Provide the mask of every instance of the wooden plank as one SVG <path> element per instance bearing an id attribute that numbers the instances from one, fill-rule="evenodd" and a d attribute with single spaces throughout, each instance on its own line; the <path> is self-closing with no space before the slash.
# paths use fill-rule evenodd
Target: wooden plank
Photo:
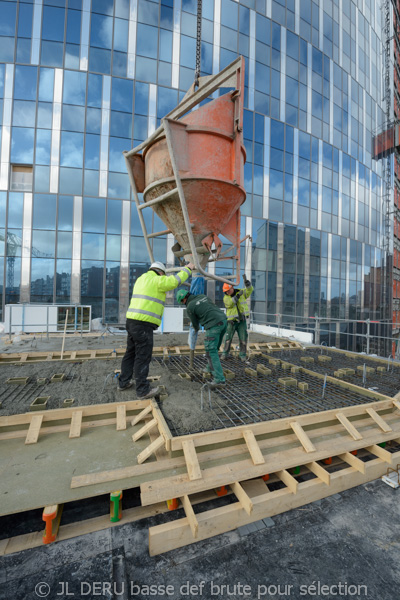
<path id="1" fill-rule="evenodd" d="M 155 399 L 151 399 L 150 403 L 152 407 L 153 411 L 153 416 L 157 421 L 158 425 L 158 429 L 161 435 L 163 435 L 165 442 L 165 448 L 168 453 L 171 449 L 171 445 L 172 435 L 170 430 L 160 409 Z"/>
<path id="2" fill-rule="evenodd" d="M 157 420 L 153 418 L 133 435 L 132 436 L 133 441 L 136 442 L 146 434 L 150 432 L 153 429 L 157 427 Z"/>
<path id="3" fill-rule="evenodd" d="M 117 431 L 126 430 L 126 405 L 119 405 L 118 407 L 117 405 L 116 418 L 117 422 L 116 429 Z"/>
<path id="4" fill-rule="evenodd" d="M 336 415 L 337 418 L 342 424 L 348 432 L 353 438 L 355 440 L 361 440 L 362 436 L 359 432 L 349 420 L 342 412 L 338 412 Z"/>
<path id="5" fill-rule="evenodd" d="M 330 476 L 329 472 L 318 463 L 316 462 L 306 463 L 305 467 L 311 471 L 313 473 L 327 485 L 330 485 Z"/>
<path id="6" fill-rule="evenodd" d="M 252 459 L 253 463 L 257 465 L 265 463 L 265 460 L 263 456 L 260 448 L 253 432 L 250 428 L 247 430 L 243 431 L 243 436 Z"/>
<path id="7" fill-rule="evenodd" d="M 386 473 L 386 466 L 380 461 L 375 459 L 366 464 L 367 468 L 365 475 L 356 471 L 351 467 L 332 473 L 330 487 L 326 486 L 317 478 L 300 483 L 298 493 L 294 496 L 287 488 L 274 491 L 252 498 L 254 507 L 251 515 L 247 515 L 239 502 L 196 514 L 199 524 L 198 541 L 210 538 L 267 517 L 273 516 L 340 492 L 373 480 Z M 149 552 L 152 556 L 190 544 L 194 542 L 192 534 L 186 519 L 179 519 L 149 528 Z M 400 458 L 400 451 L 394 455 L 399 462 Z"/>
<path id="8" fill-rule="evenodd" d="M 151 443 L 147 448 L 140 453 L 137 457 L 138 464 L 142 464 L 144 462 L 155 452 L 164 445 L 164 440 L 162 436 L 159 436 L 156 440 Z"/>
<path id="9" fill-rule="evenodd" d="M 346 462 L 347 464 L 351 466 L 359 472 L 363 474 L 365 474 L 366 470 L 365 463 L 361 460 L 349 452 L 345 452 L 347 453 L 340 454 L 339 457 L 342 461 Z"/>
<path id="10" fill-rule="evenodd" d="M 81 434 L 81 430 L 82 422 L 83 411 L 79 409 L 79 411 L 76 410 L 72 413 L 70 430 L 69 434 L 69 438 L 79 438 Z"/>
<path id="11" fill-rule="evenodd" d="M 282 450 L 278 445 L 273 453 L 268 453 L 268 462 L 264 465 L 254 465 L 250 458 L 237 460 L 237 462 L 228 462 L 202 470 L 202 480 L 190 481 L 188 474 L 176 475 L 147 482 L 141 484 L 141 499 L 142 505 L 146 505 L 186 494 L 190 495 L 208 489 L 217 488 L 223 485 L 229 485 L 235 481 L 243 481 L 253 478 L 263 476 L 265 472 L 274 473 L 284 468 L 289 469 L 310 462 L 310 455 L 301 451 L 297 448 L 289 447 Z M 342 435 L 336 433 L 330 438 L 325 441 L 313 456 L 314 461 L 322 460 L 349 451 L 357 450 L 373 444 L 398 438 L 399 434 L 397 422 L 397 430 L 387 434 L 381 432 L 377 433 L 375 427 L 371 425 L 373 433 L 364 437 L 362 441 L 355 441 L 347 435 L 340 423 L 339 427 L 342 431 Z"/>
<path id="12" fill-rule="evenodd" d="M 139 422 L 145 418 L 148 414 L 152 412 L 152 405 L 150 404 L 144 408 L 139 414 L 135 416 L 131 423 L 132 426 L 136 425 Z"/>
<path id="13" fill-rule="evenodd" d="M 196 447 L 213 444 L 226 443 L 243 438 L 243 431 L 250 428 L 256 436 L 282 431 L 287 431 L 290 427 L 290 422 L 293 422 L 293 416 L 288 418 L 266 421 L 250 425 L 245 425 L 232 428 L 177 437 L 172 439 L 171 444 L 171 451 L 182 450 L 182 441 L 186 439 L 193 439 L 195 443 Z M 382 395 L 376 394 L 377 401 L 362 405 L 352 406 L 344 408 L 341 412 L 347 416 L 355 416 L 361 419 L 365 416 L 365 408 L 372 407 L 380 411 L 393 408 L 393 400 Z M 336 419 L 337 408 L 331 410 L 303 415 L 296 416 L 296 422 L 302 426 L 314 425 L 320 423 Z M 362 388 L 354 387 L 358 393 L 366 391 Z M 317 374 L 310 372 L 313 376 Z"/>
<path id="14" fill-rule="evenodd" d="M 106 403 L 108 404 L 86 405 L 79 407 L 83 412 L 83 416 L 86 417 L 106 414 L 115 415 L 116 407 L 121 403 Z M 29 425 L 32 416 L 32 412 L 28 412 L 26 413 L 1 417 L 0 418 L 0 427 L 7 427 L 17 425 Z M 46 422 L 65 419 L 70 420 L 76 408 L 62 408 L 47 411 L 43 413 L 43 421 Z M 135 400 L 122 403 L 125 404 L 127 411 L 141 410 L 148 405 L 148 400 Z"/>
<path id="15" fill-rule="evenodd" d="M 365 449 L 372 454 L 373 454 L 379 458 L 383 461 L 389 464 L 392 464 L 393 458 L 393 454 L 392 454 L 383 448 L 375 444 L 374 445 L 366 447 Z"/>
<path id="16" fill-rule="evenodd" d="M 394 405 L 399 409 L 400 409 L 400 400 L 394 399 L 393 402 Z"/>
<path id="17" fill-rule="evenodd" d="M 292 494 L 297 494 L 298 486 L 299 485 L 297 481 L 286 469 L 276 472 L 276 474 L 281 481 L 285 484 Z"/>
<path id="18" fill-rule="evenodd" d="M 34 415 L 31 419 L 27 435 L 26 434 L 25 444 L 32 444 L 37 443 L 43 419 L 43 415 L 41 414 L 39 415 Z"/>
<path id="19" fill-rule="evenodd" d="M 251 499 L 240 484 L 239 482 L 235 482 L 230 485 L 233 492 L 240 503 L 245 512 L 249 515 L 253 512 L 253 503 Z"/>
<path id="20" fill-rule="evenodd" d="M 372 408 L 367 408 L 366 411 L 377 424 L 384 432 L 389 432 L 393 430 L 376 411 Z"/>
<path id="21" fill-rule="evenodd" d="M 89 429 L 111 425 L 116 425 L 116 417 L 111 419 L 103 419 L 91 421 L 83 421 L 81 429 Z M 48 426 L 42 426 L 40 433 L 41 436 L 46 435 L 57 433 L 68 432 L 69 434 L 70 428 L 70 424 L 66 425 Z M 26 437 L 27 430 L 12 431 L 0 434 L 0 440 L 17 439 Z"/>
<path id="22" fill-rule="evenodd" d="M 314 452 L 316 451 L 316 449 L 301 425 L 295 421 L 290 423 L 290 426 L 299 440 L 302 445 L 304 449 L 307 453 Z"/>
<path id="23" fill-rule="evenodd" d="M 189 523 L 190 528 L 193 536 L 193 538 L 197 538 L 198 534 L 198 529 L 199 525 L 191 503 L 189 497 L 185 495 L 180 498 L 185 512 L 186 517 Z"/>
<path id="24" fill-rule="evenodd" d="M 182 446 L 187 467 L 189 478 L 191 481 L 201 479 L 202 475 L 196 451 L 194 444 L 192 440 L 188 440 L 183 442 Z"/>
<path id="25" fill-rule="evenodd" d="M 143 468 L 148 469 L 149 480 L 151 473 L 155 473 L 160 470 L 159 464 L 149 463 L 143 467 L 134 466 L 80 475 L 72 478 L 71 487 L 83 487 L 111 481 L 118 481 L 138 475 L 134 469 Z M 341 424 L 335 420 L 335 424 L 323 429 L 324 436 L 328 444 L 331 439 L 335 445 L 332 449 L 327 450 L 324 443 L 325 451 L 317 451 L 318 456 L 313 456 L 314 460 L 320 460 L 347 450 L 361 449 L 363 444 L 349 439 Z M 238 445 L 231 445 L 227 447 L 212 448 L 208 450 L 198 452 L 199 462 L 202 469 L 207 469 L 209 463 L 215 464 L 215 458 L 219 460 L 221 464 L 235 461 L 239 461 L 248 456 L 248 449 L 243 439 Z M 274 458 L 272 452 L 278 451 L 275 437 L 261 440 L 258 443 L 262 451 L 269 450 L 270 458 Z M 183 455 L 169 460 L 163 463 L 166 469 L 179 469 L 187 466 Z M 279 436 L 279 447 L 281 452 L 287 448 L 286 444 L 292 445 L 293 433 L 286 435 Z M 394 412 L 386 416 L 392 427 L 400 427 L 399 415 Z M 372 437 L 367 438 L 370 444 L 382 441 L 382 435 L 377 433 Z M 369 435 L 364 430 L 376 431 L 372 424 L 368 424 L 365 418 L 366 426 L 361 430 L 364 435 Z M 305 464 L 310 458 L 306 455 L 302 455 L 296 464 Z M 395 436 L 383 435 L 387 440 L 397 438 L 400 434 L 400 429 Z M 264 468 L 262 472 L 255 473 L 254 477 L 264 475 L 269 469 Z M 339 437 L 345 442 L 346 447 L 339 448 Z M 317 429 L 313 433 L 317 436 Z M 94 420 L 93 425 L 99 422 Z M 243 486 L 243 476 L 241 482 Z"/>

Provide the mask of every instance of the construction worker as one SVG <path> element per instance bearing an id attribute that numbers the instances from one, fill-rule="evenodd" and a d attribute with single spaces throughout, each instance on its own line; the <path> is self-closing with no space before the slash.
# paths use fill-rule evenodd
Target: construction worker
<path id="1" fill-rule="evenodd" d="M 121 372 L 119 378 L 119 390 L 126 390 L 136 384 L 137 397 L 143 399 L 151 398 L 159 394 L 159 387 L 151 389 L 147 379 L 153 346 L 153 332 L 161 324 L 166 296 L 166 292 L 174 289 L 184 282 L 191 276 L 194 265 L 190 262 L 177 273 L 169 276 L 165 275 L 166 269 L 163 263 L 157 261 L 151 264 L 149 270 L 137 279 L 134 286 L 129 308 L 126 315 L 126 328 L 128 333 L 127 348 L 121 364 Z M 131 378 L 134 372 L 135 382 Z"/>
<path id="2" fill-rule="evenodd" d="M 233 337 L 237 330 L 239 341 L 239 358 L 245 363 L 247 356 L 247 344 L 248 336 L 246 319 L 249 315 L 249 309 L 247 301 L 254 289 L 249 280 L 245 278 L 245 288 L 241 289 L 237 289 L 226 282 L 223 286 L 224 297 L 223 298 L 227 316 L 228 323 L 223 352 L 220 358 L 225 359 L 228 357 Z"/>
<path id="3" fill-rule="evenodd" d="M 201 325 L 205 330 L 205 342 L 204 342 L 208 363 L 208 367 L 207 371 L 212 373 L 213 379 L 209 385 L 212 389 L 226 384 L 218 353 L 220 347 L 227 327 L 227 321 L 224 312 L 215 305 L 206 295 L 202 294 L 194 295 L 184 290 L 179 290 L 177 294 L 177 301 L 182 304 L 186 305 L 187 313 L 196 333 L 199 329 Z"/>

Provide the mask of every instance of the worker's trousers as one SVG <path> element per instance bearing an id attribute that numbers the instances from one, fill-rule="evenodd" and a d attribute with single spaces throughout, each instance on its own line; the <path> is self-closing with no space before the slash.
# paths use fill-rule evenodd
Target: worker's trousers
<path id="1" fill-rule="evenodd" d="M 147 379 L 150 364 L 152 356 L 153 344 L 153 330 L 151 326 L 143 322 L 132 319 L 126 319 L 126 329 L 128 333 L 127 348 L 121 364 L 121 371 L 119 379 L 119 385 L 122 388 L 129 384 L 133 374 L 135 379 L 137 397 L 139 398 L 146 395 L 150 390 L 150 385 Z"/>
<path id="2" fill-rule="evenodd" d="M 246 360 L 247 350 L 247 341 L 248 337 L 247 326 L 246 320 L 237 321 L 235 320 L 228 321 L 227 329 L 225 337 L 225 343 L 222 355 L 223 359 L 227 357 L 230 351 L 232 340 L 236 331 L 238 333 L 239 341 L 239 356 L 242 360 Z"/>
<path id="3" fill-rule="evenodd" d="M 205 331 L 205 339 L 204 344 L 207 358 L 211 372 L 215 381 L 219 383 L 225 382 L 225 378 L 219 358 L 218 351 L 222 343 L 227 326 L 227 321 L 225 320 L 220 323 L 210 328 Z"/>

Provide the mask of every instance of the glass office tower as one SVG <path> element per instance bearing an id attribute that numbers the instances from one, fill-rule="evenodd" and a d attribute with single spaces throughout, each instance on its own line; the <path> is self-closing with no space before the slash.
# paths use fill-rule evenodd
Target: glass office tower
<path id="1" fill-rule="evenodd" d="M 0 187 L 0 319 L 7 303 L 27 302 L 92 304 L 94 316 L 109 322 L 123 322 L 133 281 L 148 267 L 148 257 L 121 152 L 142 142 L 158 125 L 160 118 L 178 103 L 194 80 L 197 1 L 193 0 L 17 0 L 0 2 L 0 114 L 1 124 Z M 243 267 L 251 271 L 255 287 L 252 305 L 255 322 L 275 321 L 309 327 L 317 321 L 321 340 L 359 350 L 360 338 L 346 334 L 360 332 L 353 320 L 368 319 L 380 321 L 391 318 L 391 292 L 386 290 L 381 164 L 372 157 L 372 137 L 383 123 L 381 67 L 382 29 L 378 0 L 203 0 L 201 68 L 203 75 L 216 73 L 241 54 L 246 60 L 244 133 L 247 156 L 245 171 L 247 199 L 242 208 L 242 232 L 252 236 L 252 242 L 243 248 Z M 153 238 L 156 260 L 170 259 L 171 239 Z M 150 211 L 144 211 L 149 232 L 166 229 Z M 220 285 L 214 288 L 216 300 L 221 301 Z"/>

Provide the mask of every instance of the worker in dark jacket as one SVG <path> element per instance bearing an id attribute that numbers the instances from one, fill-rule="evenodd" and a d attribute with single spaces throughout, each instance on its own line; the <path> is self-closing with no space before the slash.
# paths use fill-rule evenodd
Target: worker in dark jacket
<path id="1" fill-rule="evenodd" d="M 184 290 L 178 290 L 177 297 L 178 302 L 186 305 L 187 314 L 195 330 L 198 331 L 200 326 L 204 327 L 206 335 L 204 344 L 210 372 L 212 373 L 213 379 L 209 385 L 212 389 L 225 384 L 225 379 L 218 354 L 227 326 L 227 321 L 224 312 L 220 309 L 204 294 L 194 295 Z"/>
<path id="2" fill-rule="evenodd" d="M 151 265 L 149 270 L 137 279 L 134 286 L 130 304 L 126 316 L 126 328 L 128 333 L 127 348 L 121 364 L 121 372 L 119 378 L 119 390 L 125 390 L 131 387 L 134 383 L 131 379 L 133 372 L 135 376 L 137 397 L 143 399 L 152 398 L 160 392 L 158 387 L 151 389 L 147 378 L 152 355 L 153 343 L 153 331 L 158 328 L 161 323 L 167 291 L 173 290 L 191 276 L 194 265 L 190 263 L 183 267 L 180 272 L 167 276 L 165 266 L 160 262 L 156 261 Z"/>
<path id="3" fill-rule="evenodd" d="M 224 297 L 224 304 L 226 308 L 228 324 L 225 339 L 225 344 L 221 358 L 226 359 L 229 354 L 233 336 L 237 330 L 239 341 L 239 358 L 245 363 L 247 355 L 247 342 L 248 338 L 247 325 L 247 318 L 249 315 L 249 309 L 247 300 L 250 296 L 254 289 L 250 281 L 245 279 L 245 288 L 241 289 L 236 289 L 231 285 L 226 283 L 223 285 Z"/>

